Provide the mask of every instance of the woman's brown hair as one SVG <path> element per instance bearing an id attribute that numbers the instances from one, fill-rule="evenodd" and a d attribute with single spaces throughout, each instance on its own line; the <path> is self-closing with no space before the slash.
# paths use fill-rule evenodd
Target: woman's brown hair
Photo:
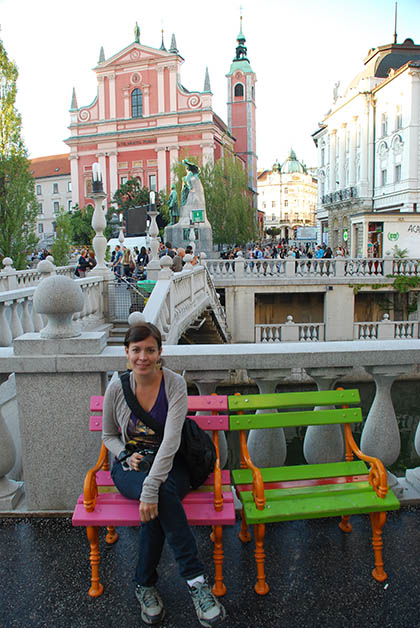
<path id="1" fill-rule="evenodd" d="M 124 346 L 128 348 L 130 343 L 137 342 L 144 340 L 147 338 L 152 337 L 156 340 L 159 351 L 162 347 L 162 337 L 160 332 L 158 328 L 151 323 L 144 322 L 138 323 L 130 327 L 126 333 L 124 340 Z"/>

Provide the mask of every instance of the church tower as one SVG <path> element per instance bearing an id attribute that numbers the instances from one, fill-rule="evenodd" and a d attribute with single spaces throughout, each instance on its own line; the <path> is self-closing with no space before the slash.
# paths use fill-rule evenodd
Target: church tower
<path id="1" fill-rule="evenodd" d="M 235 147 L 235 153 L 242 157 L 247 165 L 248 177 L 248 185 L 253 194 L 253 204 L 256 209 L 257 189 L 257 166 L 256 143 L 256 117 L 255 90 L 256 76 L 252 69 L 247 55 L 246 40 L 242 30 L 242 18 L 241 16 L 240 29 L 237 41 L 236 53 L 227 76 L 228 82 L 228 127 L 230 132 L 236 140 Z"/>

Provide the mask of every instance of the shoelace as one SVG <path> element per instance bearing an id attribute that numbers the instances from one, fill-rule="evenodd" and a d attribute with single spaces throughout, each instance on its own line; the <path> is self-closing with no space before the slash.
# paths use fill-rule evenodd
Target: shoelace
<path id="1" fill-rule="evenodd" d="M 149 589 L 143 589 L 142 594 L 142 600 L 144 604 L 146 607 L 155 606 L 159 606 L 160 603 L 158 598 L 154 591 Z"/>
<path id="2" fill-rule="evenodd" d="M 203 585 L 199 587 L 194 587 L 196 591 L 194 597 L 196 597 L 199 605 L 202 611 L 205 612 L 214 605 L 214 601 L 213 597 L 208 589 L 207 585 Z"/>

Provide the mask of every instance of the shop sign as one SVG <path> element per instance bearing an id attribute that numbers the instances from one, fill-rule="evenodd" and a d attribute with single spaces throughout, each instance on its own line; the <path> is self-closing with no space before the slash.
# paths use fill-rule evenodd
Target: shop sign
<path id="1" fill-rule="evenodd" d="M 399 233 L 397 232 L 393 233 L 388 233 L 387 236 L 390 241 L 395 242 L 399 239 Z"/>

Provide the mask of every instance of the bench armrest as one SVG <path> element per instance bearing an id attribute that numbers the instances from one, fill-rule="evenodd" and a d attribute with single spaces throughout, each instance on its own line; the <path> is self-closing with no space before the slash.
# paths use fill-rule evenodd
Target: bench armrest
<path id="1" fill-rule="evenodd" d="M 379 498 L 385 498 L 388 491 L 388 486 L 386 470 L 382 462 L 377 458 L 365 454 L 360 450 L 355 441 L 349 424 L 344 425 L 346 441 L 355 455 L 362 460 L 370 464 L 369 482 Z"/>
<path id="2" fill-rule="evenodd" d="M 95 509 L 98 490 L 96 480 L 96 473 L 101 470 L 104 464 L 107 459 L 108 451 L 103 442 L 101 442 L 101 447 L 99 456 L 96 465 L 87 472 L 84 481 L 84 499 L 83 503 L 87 512 L 91 512 Z"/>
<path id="3" fill-rule="evenodd" d="M 221 477 L 220 458 L 219 439 L 219 435 L 217 431 L 213 431 L 213 441 L 216 451 L 216 459 L 214 467 L 214 506 L 216 511 L 220 512 L 223 508 L 223 503 L 222 482 Z"/>
<path id="4" fill-rule="evenodd" d="M 245 464 L 252 471 L 253 479 L 253 496 L 256 507 L 259 510 L 263 510 L 265 506 L 265 501 L 264 484 L 261 472 L 259 468 L 255 466 L 251 459 L 247 445 L 246 434 L 244 430 L 240 430 L 240 438 L 241 456 Z"/>

